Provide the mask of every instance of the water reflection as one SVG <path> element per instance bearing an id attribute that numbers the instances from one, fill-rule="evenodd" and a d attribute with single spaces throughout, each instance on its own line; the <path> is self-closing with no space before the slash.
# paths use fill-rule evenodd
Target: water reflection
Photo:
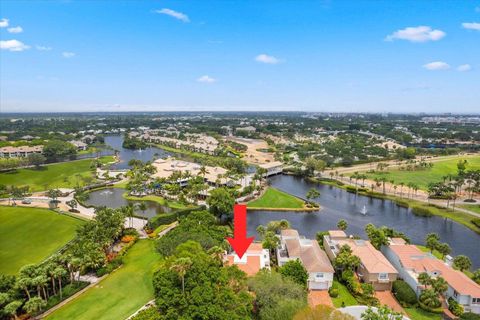
<path id="1" fill-rule="evenodd" d="M 321 211 L 312 213 L 254 211 L 248 212 L 248 232 L 252 235 L 256 234 L 256 227 L 261 224 L 265 224 L 272 220 L 288 219 L 294 228 L 298 229 L 301 234 L 314 239 L 317 232 L 336 228 L 337 222 L 341 219 L 345 219 L 349 225 L 347 232 L 365 237 L 364 228 L 366 224 L 372 223 L 378 226 L 384 225 L 403 232 L 410 237 L 413 243 L 422 244 L 427 233 L 434 232 L 439 234 L 442 242 L 447 242 L 451 246 L 453 255 L 465 254 L 471 258 L 475 268 L 480 267 L 480 254 L 476 245 L 480 240 L 480 235 L 462 225 L 438 216 L 428 217 L 420 217 L 412 214 L 410 209 L 400 207 L 389 200 L 375 199 L 346 192 L 345 190 L 331 186 L 309 183 L 302 179 L 285 175 L 281 175 L 270 178 L 272 186 L 298 196 L 304 197 L 310 188 L 316 188 L 321 194 L 317 200 L 322 207 Z M 367 210 L 366 216 L 360 213 L 364 205 Z"/>
<path id="2" fill-rule="evenodd" d="M 131 201 L 127 200 L 122 196 L 127 190 L 120 188 L 109 188 L 105 189 L 97 190 L 89 193 L 90 197 L 86 202 L 88 205 L 99 206 L 105 206 L 111 208 L 119 208 L 126 205 L 131 204 L 137 204 L 141 202 L 137 201 Z M 137 209 L 136 212 L 137 215 L 142 216 L 149 218 L 153 217 L 160 213 L 171 212 L 172 209 L 166 206 L 163 206 L 153 201 L 143 201 L 147 204 L 147 209 L 143 212 Z"/>

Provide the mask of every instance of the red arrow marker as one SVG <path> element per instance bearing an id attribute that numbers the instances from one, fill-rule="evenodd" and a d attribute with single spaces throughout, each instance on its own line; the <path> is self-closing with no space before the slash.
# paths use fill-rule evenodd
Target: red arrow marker
<path id="1" fill-rule="evenodd" d="M 246 205 L 240 205 L 234 204 L 234 238 L 226 237 L 233 249 L 239 257 L 241 259 L 251 243 L 255 237 L 247 237 L 247 209 Z"/>

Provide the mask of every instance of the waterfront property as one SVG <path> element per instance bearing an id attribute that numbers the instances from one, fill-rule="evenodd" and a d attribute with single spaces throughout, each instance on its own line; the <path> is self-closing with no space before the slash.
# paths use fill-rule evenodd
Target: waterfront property
<path id="1" fill-rule="evenodd" d="M 464 311 L 480 314 L 480 286 L 463 273 L 454 269 L 448 264 L 436 258 L 429 253 L 422 252 L 416 245 L 406 244 L 404 240 L 399 238 L 392 238 L 388 246 L 382 247 L 382 251 L 388 259 L 398 271 L 401 278 L 416 292 L 417 296 L 421 294 L 423 287 L 418 280 L 419 273 L 426 273 L 433 277 L 441 277 L 445 279 L 448 284 L 448 289 L 445 294 L 446 300 L 451 297 L 464 307 Z"/>
<path id="2" fill-rule="evenodd" d="M 24 157 L 28 157 L 29 155 L 37 153 L 38 154 L 42 154 L 43 152 L 43 145 L 39 145 L 37 146 L 20 146 L 18 147 L 8 146 L 0 148 L 0 158 L 7 158 Z"/>
<path id="3" fill-rule="evenodd" d="M 233 252 L 224 256 L 224 260 L 227 265 L 235 265 L 241 270 L 245 272 L 248 276 L 252 276 L 262 269 L 270 269 L 270 255 L 268 250 L 263 248 L 261 243 L 252 243 L 244 254 L 241 259 L 235 252 Z"/>
<path id="4" fill-rule="evenodd" d="M 265 164 L 261 164 L 258 166 L 267 170 L 267 172 L 265 173 L 265 177 L 269 177 L 270 176 L 279 174 L 283 172 L 283 163 L 279 161 L 272 161 L 274 162 L 263 163 Z"/>
<path id="5" fill-rule="evenodd" d="M 328 235 L 324 235 L 324 243 L 325 251 L 332 262 L 336 257 L 341 247 L 347 244 L 352 250 L 352 254 L 359 257 L 361 263 L 356 272 L 359 278 L 365 283 L 369 283 L 378 291 L 391 290 L 393 281 L 397 279 L 398 275 L 397 271 L 381 252 L 376 249 L 369 241 L 360 239 L 354 239 L 347 236 L 344 231 L 338 230 L 333 230 L 328 232 Z"/>
<path id="6" fill-rule="evenodd" d="M 22 266 L 39 262 L 46 258 L 58 250 L 70 240 L 74 238 L 76 228 L 84 222 L 81 220 L 46 209 L 18 207 L 12 207 L 0 206 L 0 242 L 1 246 L 0 255 L 0 274 L 16 274 Z"/>
<path id="7" fill-rule="evenodd" d="M 196 163 L 179 160 L 176 160 L 172 158 L 168 158 L 166 159 L 159 159 L 155 160 L 152 164 L 158 171 L 151 177 L 156 178 L 169 178 L 175 171 L 183 173 L 189 172 L 193 176 L 199 175 L 203 176 L 206 182 L 211 185 L 224 185 L 230 182 L 225 176 L 228 170 L 218 167 L 205 166 L 206 171 L 202 175 L 201 170 L 202 166 Z M 184 186 L 188 184 L 188 178 L 183 178 L 177 182 Z"/>
<path id="8" fill-rule="evenodd" d="M 301 261 L 308 273 L 308 279 L 307 286 L 309 290 L 327 290 L 332 286 L 333 280 L 334 270 L 325 252 L 320 247 L 317 241 L 304 238 L 300 236 L 297 230 L 291 229 L 281 230 L 280 239 L 280 246 L 277 250 L 277 260 L 280 267 L 289 261 L 297 259 Z"/>
<path id="9" fill-rule="evenodd" d="M 141 137 L 145 140 L 154 143 L 156 143 L 178 149 L 186 149 L 195 152 L 203 153 L 211 155 L 214 155 L 216 149 L 218 148 L 219 144 L 218 140 L 213 137 L 207 135 L 201 134 L 185 134 L 186 140 L 182 140 L 163 136 L 156 135 L 158 130 L 151 130 L 147 133 L 146 133 Z"/>

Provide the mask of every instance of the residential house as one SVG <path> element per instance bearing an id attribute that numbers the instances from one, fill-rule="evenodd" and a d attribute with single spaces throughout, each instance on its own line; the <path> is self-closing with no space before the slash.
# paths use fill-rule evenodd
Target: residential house
<path id="1" fill-rule="evenodd" d="M 347 236 L 344 231 L 338 230 L 333 230 L 324 236 L 324 247 L 327 254 L 331 261 L 333 262 L 342 246 L 347 245 L 352 249 L 353 255 L 358 256 L 361 262 L 360 266 L 356 270 L 356 272 L 361 281 L 372 284 L 375 290 L 382 291 L 391 290 L 393 281 L 397 279 L 398 275 L 397 271 L 381 252 L 376 249 L 369 241 L 360 239 L 355 239 Z"/>
<path id="2" fill-rule="evenodd" d="M 309 290 L 327 290 L 331 287 L 333 280 L 334 270 L 325 252 L 320 247 L 317 241 L 300 237 L 298 231 L 293 229 L 281 230 L 280 237 L 281 241 L 280 246 L 277 250 L 277 260 L 280 267 L 289 261 L 298 259 L 305 267 L 309 275 L 307 285 Z"/>
<path id="3" fill-rule="evenodd" d="M 43 152 L 43 145 L 40 145 L 36 146 L 23 146 L 17 147 L 9 146 L 0 148 L 0 157 L 4 158 L 23 157 L 27 157 L 31 154 L 36 153 L 42 154 Z"/>
<path id="4" fill-rule="evenodd" d="M 388 246 L 382 247 L 382 251 L 388 259 L 398 271 L 401 278 L 416 292 L 418 297 L 421 293 L 423 286 L 418 281 L 419 274 L 426 272 L 432 277 L 443 277 L 448 284 L 448 288 L 445 294 L 446 301 L 451 297 L 464 307 L 464 311 L 480 314 L 480 285 L 476 283 L 463 273 L 454 269 L 446 263 L 436 258 L 429 253 L 422 252 L 416 245 L 406 244 L 404 240 L 400 238 L 392 238 Z"/>
<path id="5" fill-rule="evenodd" d="M 241 270 L 245 272 L 248 276 L 252 276 L 262 269 L 270 269 L 270 258 L 269 251 L 263 248 L 261 243 L 251 243 L 249 247 L 241 258 L 234 252 L 225 255 L 224 260 L 227 265 L 235 265 Z"/>
<path id="6" fill-rule="evenodd" d="M 87 150 L 88 146 L 87 144 L 81 141 L 80 141 L 73 140 L 69 142 L 77 148 L 77 150 L 78 150 L 82 151 Z"/>
<path id="7" fill-rule="evenodd" d="M 266 177 L 267 177 L 278 174 L 283 172 L 283 163 L 278 161 L 272 161 L 274 162 L 263 163 L 265 164 L 261 164 L 258 166 L 267 170 Z"/>

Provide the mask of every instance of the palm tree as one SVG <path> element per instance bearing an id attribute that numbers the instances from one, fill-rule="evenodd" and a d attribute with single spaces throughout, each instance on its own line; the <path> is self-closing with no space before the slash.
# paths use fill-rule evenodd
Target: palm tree
<path id="1" fill-rule="evenodd" d="M 46 306 L 46 301 L 45 301 L 39 297 L 33 297 L 27 301 L 24 306 L 24 308 L 29 314 L 33 314 L 40 311 L 41 310 Z"/>
<path id="2" fill-rule="evenodd" d="M 18 319 L 17 310 L 22 306 L 23 302 L 19 300 L 15 300 L 11 302 L 4 307 L 4 311 L 11 316 L 13 316 L 15 320 Z"/>
<path id="3" fill-rule="evenodd" d="M 400 196 L 402 199 L 403 195 L 403 188 L 405 184 L 404 182 L 401 182 L 399 183 L 400 187 Z"/>
<path id="4" fill-rule="evenodd" d="M 225 250 L 218 246 L 214 246 L 208 250 L 208 254 L 209 254 L 216 260 L 220 262 L 222 262 L 222 259 L 225 252 Z"/>
<path id="5" fill-rule="evenodd" d="M 62 279 L 67 273 L 67 271 L 61 266 L 59 266 L 53 270 L 53 273 L 54 277 L 58 279 L 59 287 L 60 299 L 61 301 L 63 297 L 61 296 L 63 295 L 62 288 Z"/>
<path id="6" fill-rule="evenodd" d="M 129 227 L 132 228 L 133 226 L 133 219 L 135 214 L 134 209 L 134 208 L 133 204 L 130 203 L 126 206 L 121 207 L 121 210 L 124 215 L 129 218 Z"/>
<path id="7" fill-rule="evenodd" d="M 145 211 L 147 210 L 147 206 L 145 202 L 143 201 L 138 204 L 138 209 L 142 211 L 142 215 L 145 216 Z M 143 219 L 144 223 L 144 228 L 145 226 L 145 219 Z"/>
<path id="8" fill-rule="evenodd" d="M 192 262 L 190 258 L 179 258 L 174 261 L 174 264 L 169 268 L 174 271 L 178 274 L 182 281 L 182 292 L 184 295 L 185 287 L 185 277 L 186 273 L 191 266 Z"/>

